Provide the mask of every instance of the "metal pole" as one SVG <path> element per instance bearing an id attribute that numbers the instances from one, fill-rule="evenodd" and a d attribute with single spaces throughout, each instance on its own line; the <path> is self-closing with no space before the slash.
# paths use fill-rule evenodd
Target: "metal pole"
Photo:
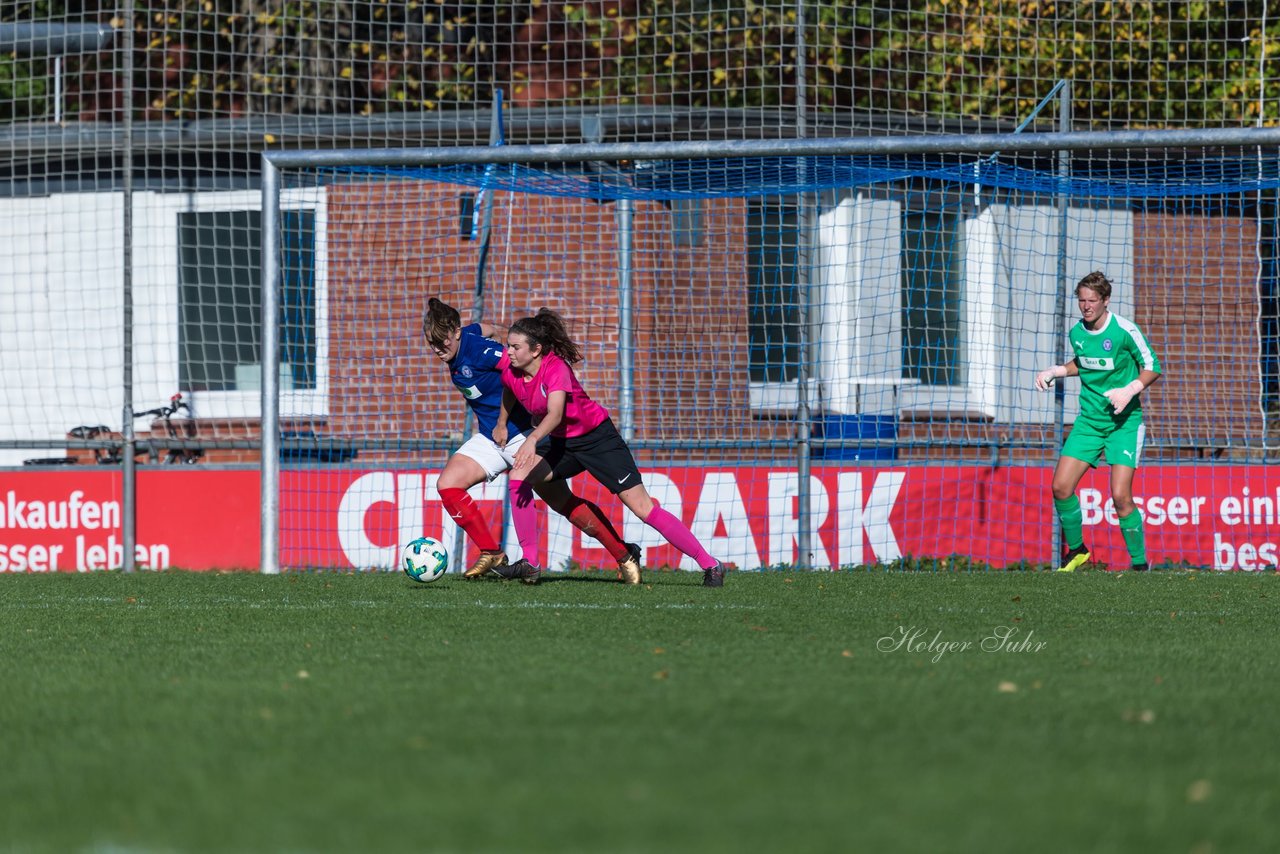
<path id="1" fill-rule="evenodd" d="M 54 68 L 54 124 L 61 124 L 62 120 L 63 83 L 62 64 L 62 55 L 54 56 L 53 70 Z"/>
<path id="2" fill-rule="evenodd" d="M 133 33 L 132 3 L 118 13 L 123 29 L 121 80 L 123 90 L 122 261 L 123 270 L 122 289 L 123 323 L 122 338 L 122 429 L 123 447 L 121 521 L 122 570 L 128 574 L 135 570 L 137 494 L 136 447 L 133 413 L 133 369 L 134 365 L 133 340 L 134 311 L 133 298 L 133 181 L 132 171 L 133 149 L 132 117 Z"/>
<path id="3" fill-rule="evenodd" d="M 810 482 L 812 450 L 810 392 L 809 384 L 811 373 L 810 319 L 813 288 L 814 206 L 814 200 L 810 193 L 801 193 L 797 218 L 797 317 L 798 335 L 797 406 L 796 413 L 797 435 L 796 463 L 798 479 L 797 506 L 798 523 L 797 546 L 799 568 L 810 568 L 814 565 L 811 529 L 812 500 Z M 806 18 L 804 0 L 797 0 L 796 52 L 796 109 L 797 139 L 807 136 Z M 807 172 L 807 163 L 802 161 L 801 169 Z"/>
<path id="4" fill-rule="evenodd" d="M 1012 133 L 1019 134 L 1031 125 L 1037 116 L 1051 103 L 1055 102 L 1059 94 L 1068 84 L 1068 80 L 1064 78 L 1059 80 L 1016 127 Z M 1002 446 L 998 439 L 990 444 L 989 466 L 993 469 L 999 466 Z M 974 200 L 974 216 L 980 215 L 982 208 L 981 183 L 975 183 L 973 192 Z M 981 176 L 981 163 L 975 162 L 973 166 L 975 178 Z M 986 163 L 993 163 L 1001 152 L 994 152 L 986 159 Z M 1004 288 L 1005 297 L 1010 296 L 1010 288 Z M 1001 308 L 1007 314 L 1010 308 L 1006 305 Z M 1059 116 L 1061 116 L 1061 106 L 1059 102 Z M 992 198 L 998 199 L 998 194 Z"/>
<path id="5" fill-rule="evenodd" d="M 806 17 L 804 0 L 796 0 L 796 13 L 797 17 L 796 34 L 796 85 L 795 89 L 796 105 L 796 123 L 797 129 L 796 138 L 803 139 L 807 137 L 807 69 L 806 56 L 807 46 Z"/>
<path id="6" fill-rule="evenodd" d="M 495 190 L 490 184 L 495 168 L 492 163 L 485 167 L 481 190 L 474 203 L 479 206 L 473 213 L 474 220 L 479 222 L 478 236 L 480 242 L 475 285 L 473 291 L 472 323 L 481 323 L 485 315 L 485 278 L 492 237 L 492 215 Z M 494 147 L 504 144 L 503 113 L 503 89 L 494 89 L 490 117 L 489 146 Z M 451 550 L 457 564 L 464 564 L 467 552 L 467 534 L 461 526 L 456 526 Z M 499 528 L 499 544 L 505 551 L 506 541 L 506 520 L 510 518 L 510 494 L 504 490 L 503 497 L 503 511 Z M 472 436 L 472 416 L 469 407 L 464 407 L 460 432 L 461 444 L 465 444 Z M 509 319 L 504 319 L 504 325 L 509 324 Z"/>
<path id="7" fill-rule="evenodd" d="M 634 393 L 634 339 L 632 308 L 633 298 L 633 239 L 634 221 L 633 200 L 629 198 L 618 199 L 616 210 L 619 240 L 618 347 L 619 394 L 620 432 L 626 442 L 631 442 L 634 438 L 635 412 Z"/>
<path id="8" fill-rule="evenodd" d="M 476 235 L 479 239 L 479 256 L 473 298 L 473 309 L 472 322 L 482 322 L 485 311 L 485 274 L 492 233 L 492 216 L 494 191 L 490 184 L 494 171 L 494 164 L 489 164 L 485 170 L 481 190 L 475 202 L 480 207 L 473 214 L 480 225 Z M 490 147 L 498 147 L 504 144 L 504 137 L 502 113 L 502 89 L 497 89 L 494 93 L 491 111 L 489 143 Z M 466 416 L 467 425 L 471 424 L 469 411 Z"/>
<path id="9" fill-rule="evenodd" d="M 1271 406 L 1273 402 L 1273 373 L 1275 365 L 1275 341 L 1267 342 L 1277 320 L 1265 309 L 1268 294 L 1275 295 L 1276 283 L 1275 273 L 1277 260 L 1274 244 L 1275 234 L 1274 216 L 1275 206 L 1268 217 L 1265 192 L 1260 188 L 1256 195 L 1255 252 L 1258 263 L 1258 273 L 1255 280 L 1255 290 L 1258 297 L 1257 324 L 1262 334 L 1258 343 L 1262 357 L 1259 361 L 1259 385 L 1261 393 L 1257 402 L 1263 426 L 1263 454 L 1270 450 L 1273 436 Z M 1264 126 L 1266 111 L 1267 67 L 1267 16 L 1265 3 L 1259 30 L 1262 35 L 1262 43 L 1258 52 L 1258 94 L 1256 127 Z M 1260 184 L 1264 176 L 1265 156 L 1263 148 L 1257 147 L 1257 178 Z"/>
<path id="10" fill-rule="evenodd" d="M 111 44 L 116 32 L 110 25 L 102 24 L 0 23 L 0 53 L 12 53 L 20 57 L 60 56 L 76 53 L 91 53 L 103 51 Z M 128 20 L 121 10 L 117 10 L 116 19 L 122 21 Z"/>
<path id="11" fill-rule="evenodd" d="M 1064 150 L 1058 153 L 1058 174 L 1064 186 L 1057 194 L 1058 222 L 1057 275 L 1059 286 L 1056 313 L 1055 311 L 1057 350 L 1056 359 L 1065 356 L 1068 347 L 1067 305 L 1072 283 L 1068 282 L 1068 267 L 1069 196 L 1065 189 L 1065 183 L 1069 179 L 1071 170 L 1071 152 Z M 1060 132 L 1067 133 L 1071 131 L 1072 119 L 1071 83 L 1068 79 L 1063 85 L 1059 94 L 1058 107 L 1058 123 Z M 1054 386 L 1059 448 L 1065 438 L 1065 382 L 1059 381 Z M 1055 521 L 1052 540 L 1050 561 L 1054 563 L 1062 552 L 1062 528 L 1054 514 Z"/>
<path id="12" fill-rule="evenodd" d="M 260 487 L 261 519 L 260 562 L 262 574 L 276 574 L 280 573 L 279 554 L 279 501 L 280 447 L 278 380 L 279 347 L 278 340 L 279 289 L 281 280 L 280 257 L 280 176 L 276 166 L 264 155 L 262 159 L 261 180 L 262 214 L 261 223 L 261 298 L 262 335 L 261 348 L 261 430 Z"/>
<path id="13" fill-rule="evenodd" d="M 796 422 L 797 426 L 797 470 L 798 476 L 797 511 L 799 525 L 797 539 L 799 568 L 810 568 L 814 565 L 810 530 L 811 500 L 810 479 L 812 450 L 810 390 L 810 361 L 812 357 L 809 332 L 814 246 L 815 241 L 813 203 L 809 193 L 802 194 L 798 213 L 797 304 L 797 347 L 798 353 Z"/>
<path id="14" fill-rule="evenodd" d="M 988 154 L 992 152 L 1050 152 L 1105 149 L 1110 150 L 1275 146 L 1280 145 L 1280 126 L 1261 127 L 1026 134 L 942 134 L 938 135 L 790 138 L 741 140 L 683 140 L 672 142 L 578 143 L 563 144 L 365 149 L 296 149 L 264 152 L 279 168 L 431 166 L 462 163 L 492 163 L 505 164 L 602 161 L 669 160 L 684 161 L 719 158 L 814 157 L 921 154 Z"/>

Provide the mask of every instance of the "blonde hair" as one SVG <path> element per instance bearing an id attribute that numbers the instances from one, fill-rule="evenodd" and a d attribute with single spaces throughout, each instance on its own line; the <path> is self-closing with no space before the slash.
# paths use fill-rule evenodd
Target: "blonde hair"
<path id="1" fill-rule="evenodd" d="M 1077 284 L 1075 291 L 1077 297 L 1081 288 L 1087 288 L 1096 292 L 1101 299 L 1105 301 L 1111 297 L 1112 293 L 1112 285 L 1103 273 L 1099 271 L 1094 271 L 1082 278 Z"/>

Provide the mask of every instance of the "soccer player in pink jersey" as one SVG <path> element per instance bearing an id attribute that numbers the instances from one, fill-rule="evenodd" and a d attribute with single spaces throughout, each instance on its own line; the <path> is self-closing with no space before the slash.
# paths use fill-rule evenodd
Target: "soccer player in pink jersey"
<path id="1" fill-rule="evenodd" d="M 542 573 L 536 513 L 532 505 L 533 489 L 549 481 L 567 480 L 585 470 L 622 501 L 624 505 L 676 547 L 696 561 L 703 572 L 703 587 L 722 587 L 725 569 L 722 563 L 711 556 L 679 518 L 660 507 L 644 487 L 634 457 L 611 420 L 607 410 L 587 395 L 570 366 L 582 360 L 580 350 L 569 336 L 559 315 L 544 308 L 534 316 L 520 319 L 509 328 L 507 362 L 500 375 L 506 390 L 492 438 L 501 447 L 507 440 L 509 414 L 520 404 L 533 419 L 534 428 L 514 455 L 514 465 L 509 476 L 513 523 L 524 554 L 519 562 L 494 569 L 497 574 L 535 584 Z M 541 449 L 537 445 L 544 437 L 550 441 Z"/>
<path id="2" fill-rule="evenodd" d="M 508 561 L 468 489 L 481 482 L 494 480 L 513 466 L 513 457 L 530 429 L 530 417 L 522 411 L 513 412 L 501 447 L 493 441 L 492 434 L 504 393 L 499 371 L 507 363 L 503 346 L 490 338 L 507 330 L 490 324 L 462 325 L 459 311 L 432 296 L 423 319 L 423 333 L 432 352 L 449 368 L 451 380 L 475 415 L 478 431 L 455 452 L 441 473 L 437 486 L 441 500 L 452 518 L 481 550 L 478 560 L 464 573 L 465 578 L 479 578 Z M 596 538 L 618 563 L 620 578 L 629 585 L 641 583 L 640 547 L 622 541 L 602 511 L 594 503 L 574 495 L 563 481 L 538 486 L 539 497 L 578 529 Z"/>

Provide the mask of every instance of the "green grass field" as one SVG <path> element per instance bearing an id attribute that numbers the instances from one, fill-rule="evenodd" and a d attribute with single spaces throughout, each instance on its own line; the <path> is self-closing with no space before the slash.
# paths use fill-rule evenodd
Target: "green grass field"
<path id="1" fill-rule="evenodd" d="M 1280 700 L 1277 576 L 1194 573 L 888 573 L 864 572 L 731 574 L 723 591 L 703 590 L 693 574 L 653 573 L 636 589 L 590 574 L 553 578 L 536 587 L 492 581 L 415 584 L 400 575 L 104 574 L 0 577 L 0 851 L 828 851 L 1207 852 L 1280 850 L 1280 784 L 1271 719 Z"/>

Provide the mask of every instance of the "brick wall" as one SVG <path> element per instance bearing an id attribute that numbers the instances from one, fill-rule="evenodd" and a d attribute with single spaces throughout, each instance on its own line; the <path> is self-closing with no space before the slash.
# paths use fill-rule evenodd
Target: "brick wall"
<path id="1" fill-rule="evenodd" d="M 421 341 L 420 320 L 428 296 L 437 295 L 470 319 L 478 245 L 458 237 L 458 188 L 416 182 L 393 185 L 358 185 L 332 188 L 329 195 L 331 416 L 323 431 L 335 436 L 385 438 L 417 433 L 433 439 L 457 432 L 465 404 L 448 383 L 447 373 Z M 688 440 L 790 436 L 791 424 L 750 420 L 747 398 L 746 333 L 746 254 L 742 230 L 743 202 L 731 200 L 705 202 L 703 241 L 696 247 L 673 247 L 670 215 L 659 203 L 636 203 L 634 224 L 633 319 L 636 340 L 635 437 L 641 440 Z M 507 324 L 544 306 L 562 313 L 585 356 L 576 371 L 588 392 L 613 412 L 618 412 L 618 231 L 614 207 L 576 199 L 530 196 L 515 201 L 499 193 L 494 208 L 495 237 L 487 265 L 486 321 Z M 412 459 L 412 455 L 361 453 L 361 459 Z M 641 459 L 658 460 L 662 455 L 639 451 Z M 725 454 L 726 459 L 744 459 L 741 450 Z M 687 461 L 691 454 L 682 450 L 673 457 Z M 772 451 L 744 456 L 769 459 Z"/>
<path id="2" fill-rule="evenodd" d="M 291 425 L 349 442 L 456 438 L 464 421 L 465 405 L 421 337 L 420 321 L 428 296 L 437 295 L 470 319 L 479 245 L 459 236 L 459 187 L 407 181 L 331 186 L 328 195 L 330 415 L 326 422 Z M 644 462 L 790 461 L 793 451 L 762 446 L 765 440 L 790 440 L 796 431 L 790 418 L 752 418 L 748 403 L 745 203 L 741 200 L 703 201 L 701 242 L 679 247 L 671 238 L 672 214 L 654 202 L 636 202 L 634 223 L 635 435 L 639 441 L 754 440 L 752 449 L 637 451 Z M 1256 262 L 1253 224 L 1239 219 L 1146 214 L 1135 217 L 1136 322 L 1148 333 L 1167 374 L 1145 403 L 1151 437 L 1189 436 L 1188 451 L 1221 444 L 1226 436 L 1260 435 Z M 514 197 L 499 193 L 493 210 L 494 239 L 487 267 L 486 321 L 507 324 L 546 305 L 562 313 L 586 357 L 576 370 L 589 393 L 616 413 L 618 409 L 618 257 L 615 206 L 553 196 Z M 1001 459 L 1052 459 L 1057 440 L 1045 426 L 995 424 L 983 418 L 912 416 L 900 424 L 901 439 L 923 445 L 901 453 L 907 459 L 937 458 L 936 440 L 1047 442 L 1054 450 L 1013 449 L 1001 452 Z M 448 452 L 399 450 L 362 450 L 358 461 L 442 464 Z M 220 425 L 215 435 L 248 436 L 257 424 Z M 988 447 L 944 452 L 951 458 L 988 459 Z M 209 461 L 245 460 L 256 452 L 210 452 Z"/>
<path id="3" fill-rule="evenodd" d="M 1257 280 L 1259 273 L 1255 223 L 1237 218 L 1139 214 L 1134 221 L 1136 315 L 1134 319 L 1147 334 L 1161 360 L 1164 376 L 1142 403 L 1149 434 L 1157 438 L 1187 437 L 1187 445 L 1220 446 L 1230 437 L 1261 436 L 1262 429 Z"/>

